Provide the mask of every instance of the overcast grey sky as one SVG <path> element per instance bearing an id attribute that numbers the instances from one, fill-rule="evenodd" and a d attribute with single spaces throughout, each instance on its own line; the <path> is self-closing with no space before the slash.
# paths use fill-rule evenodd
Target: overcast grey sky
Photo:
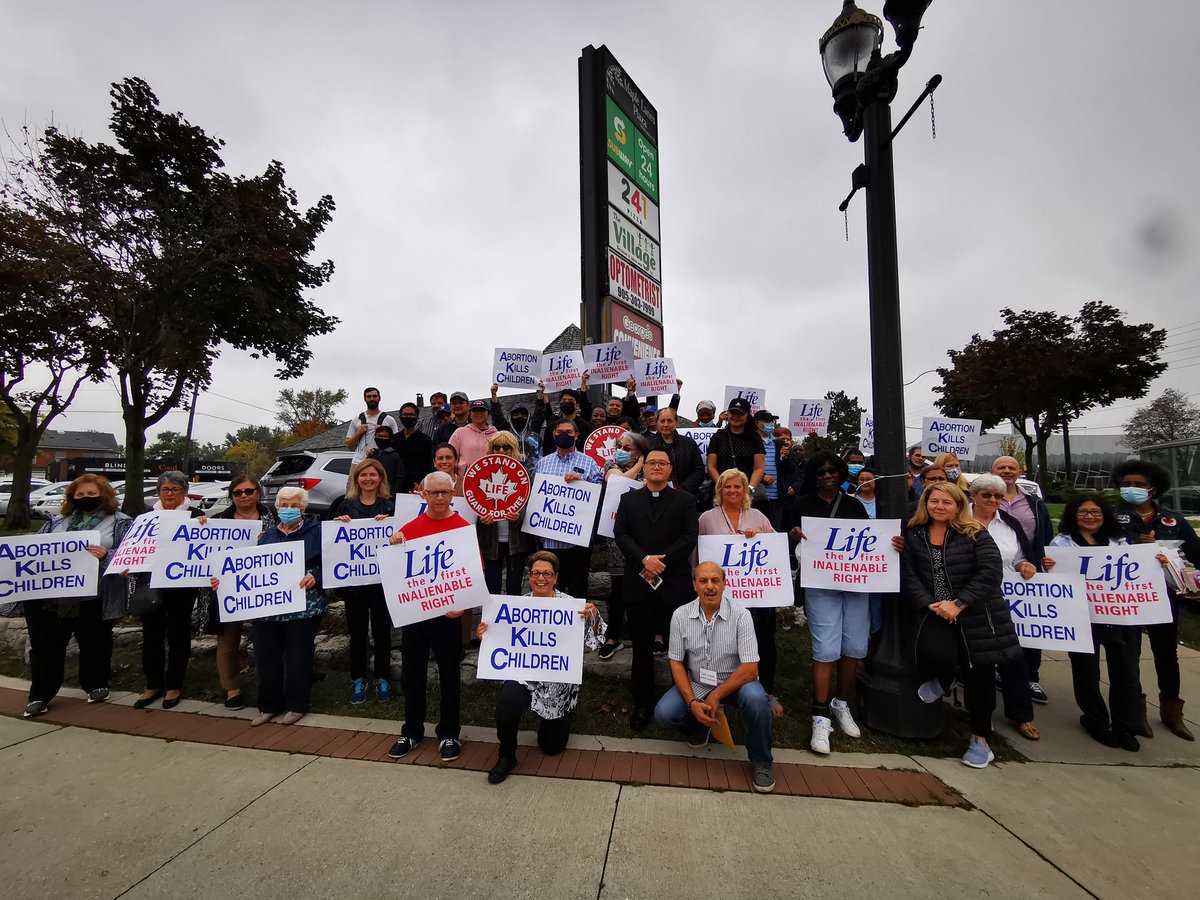
<path id="1" fill-rule="evenodd" d="M 388 408 L 436 388 L 485 395 L 494 346 L 542 346 L 579 315 L 579 264 L 577 58 L 584 45 L 606 43 L 659 111 L 664 337 L 684 384 L 684 411 L 733 383 L 765 387 L 769 408 L 786 416 L 787 400 L 841 388 L 870 406 L 864 213 L 861 196 L 850 206 L 848 243 L 838 208 L 862 149 L 842 138 L 819 62 L 817 39 L 839 11 L 840 0 L 773 2 L 442 3 L 374 2 L 6 3 L 6 51 L 0 58 L 0 117 L 8 127 L 48 120 L 92 141 L 108 140 L 108 83 L 133 74 L 147 79 L 163 104 L 226 142 L 224 159 L 233 173 L 254 173 L 277 157 L 306 205 L 331 192 L 338 208 L 318 249 L 338 270 L 314 299 L 343 322 L 337 332 L 314 342 L 314 364 L 292 387 L 347 388 L 346 418 L 360 407 L 362 385 L 379 384 Z M 946 79 L 936 94 L 937 138 L 932 141 L 926 105 L 895 144 L 905 379 L 946 362 L 945 351 L 997 327 L 1002 306 L 1072 312 L 1098 298 L 1169 330 L 1169 371 L 1151 387 L 1151 398 L 1169 386 L 1200 398 L 1200 326 L 1196 152 L 1200 136 L 1194 93 L 1200 70 L 1188 43 L 1200 25 L 1196 3 L 1174 0 L 1155 3 L 1152 23 L 1116 0 L 1006 0 L 1002 3 L 938 0 L 931 7 L 893 109 L 897 119 L 934 72 Z M 272 364 L 226 349 L 198 409 L 197 437 L 214 442 L 243 423 L 268 425 L 278 388 Z M 112 388 L 91 386 L 56 427 L 124 432 Z M 1075 429 L 1115 433 L 1138 403 L 1125 402 L 1081 419 Z M 934 374 L 906 389 L 908 425 L 932 413 Z M 182 411 L 161 426 L 184 431 Z"/>

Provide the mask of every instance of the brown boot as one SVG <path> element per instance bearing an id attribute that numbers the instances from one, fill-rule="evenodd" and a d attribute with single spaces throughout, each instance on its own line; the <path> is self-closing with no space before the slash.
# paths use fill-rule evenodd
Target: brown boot
<path id="1" fill-rule="evenodd" d="M 1153 738 L 1154 734 L 1148 719 L 1148 707 L 1146 694 L 1140 694 L 1141 718 L 1141 726 L 1137 733 L 1140 737 Z"/>
<path id="2" fill-rule="evenodd" d="M 1170 698 L 1160 694 L 1160 715 L 1163 722 L 1173 734 L 1181 738 L 1190 741 L 1194 741 L 1195 737 L 1188 728 L 1183 718 L 1184 701 L 1178 698 Z"/>

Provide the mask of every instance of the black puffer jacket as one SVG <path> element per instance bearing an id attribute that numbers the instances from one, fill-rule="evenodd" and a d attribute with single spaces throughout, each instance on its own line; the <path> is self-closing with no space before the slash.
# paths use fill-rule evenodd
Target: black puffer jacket
<path id="1" fill-rule="evenodd" d="M 944 565 L 952 597 L 966 606 L 956 619 L 962 630 L 972 662 L 997 665 L 1012 661 L 1021 651 L 1008 608 L 1001 594 L 1002 569 L 1000 553 L 993 539 L 985 529 L 974 539 L 951 528 L 947 530 L 943 548 Z M 928 525 L 908 529 L 902 560 L 901 591 L 920 617 L 934 615 L 927 607 L 935 601 L 932 553 Z"/>

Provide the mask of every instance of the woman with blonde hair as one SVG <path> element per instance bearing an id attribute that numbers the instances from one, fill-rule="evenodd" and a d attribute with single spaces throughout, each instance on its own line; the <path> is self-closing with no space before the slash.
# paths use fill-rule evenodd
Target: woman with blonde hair
<path id="1" fill-rule="evenodd" d="M 1008 664 L 1020 656 L 1021 651 L 1008 608 L 1001 594 L 1002 562 L 997 544 L 983 525 L 972 517 L 967 497 L 955 484 L 932 484 L 923 491 L 910 524 L 902 556 L 901 594 L 917 611 L 916 666 L 930 678 L 917 691 L 922 701 L 933 704 L 950 691 L 956 680 L 962 682 L 973 735 L 961 762 L 973 768 L 984 768 L 995 758 L 989 746 L 995 702 L 995 666 Z"/>
<path id="2" fill-rule="evenodd" d="M 951 452 L 946 452 L 938 455 L 934 460 L 932 467 L 941 469 L 945 471 L 948 482 L 955 485 L 965 492 L 969 490 L 969 482 L 962 473 L 962 467 L 957 455 Z"/>
<path id="3" fill-rule="evenodd" d="M 352 682 L 350 701 L 354 706 L 365 702 L 367 690 L 367 635 L 371 633 L 373 649 L 373 683 L 378 701 L 385 702 L 391 699 L 390 673 L 392 621 L 386 605 L 381 583 L 339 587 L 338 592 L 344 602 L 345 619 L 349 635 L 349 665 Z M 392 515 L 394 508 L 384 465 L 375 458 L 367 458 L 355 463 L 350 472 L 346 496 L 334 506 L 332 518 L 341 522 L 363 519 L 383 520 Z"/>

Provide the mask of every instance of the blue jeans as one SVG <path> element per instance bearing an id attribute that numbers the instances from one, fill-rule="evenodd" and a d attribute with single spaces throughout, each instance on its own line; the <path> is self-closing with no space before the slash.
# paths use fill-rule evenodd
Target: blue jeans
<path id="1" fill-rule="evenodd" d="M 753 680 L 742 686 L 733 697 L 741 712 L 746 725 L 746 745 L 748 757 L 752 764 L 772 765 L 772 739 L 771 724 L 772 716 L 768 696 L 759 681 Z M 694 718 L 677 687 L 672 686 L 659 700 L 654 711 L 654 720 L 661 726 L 692 733 L 703 731 L 705 727 Z"/>

